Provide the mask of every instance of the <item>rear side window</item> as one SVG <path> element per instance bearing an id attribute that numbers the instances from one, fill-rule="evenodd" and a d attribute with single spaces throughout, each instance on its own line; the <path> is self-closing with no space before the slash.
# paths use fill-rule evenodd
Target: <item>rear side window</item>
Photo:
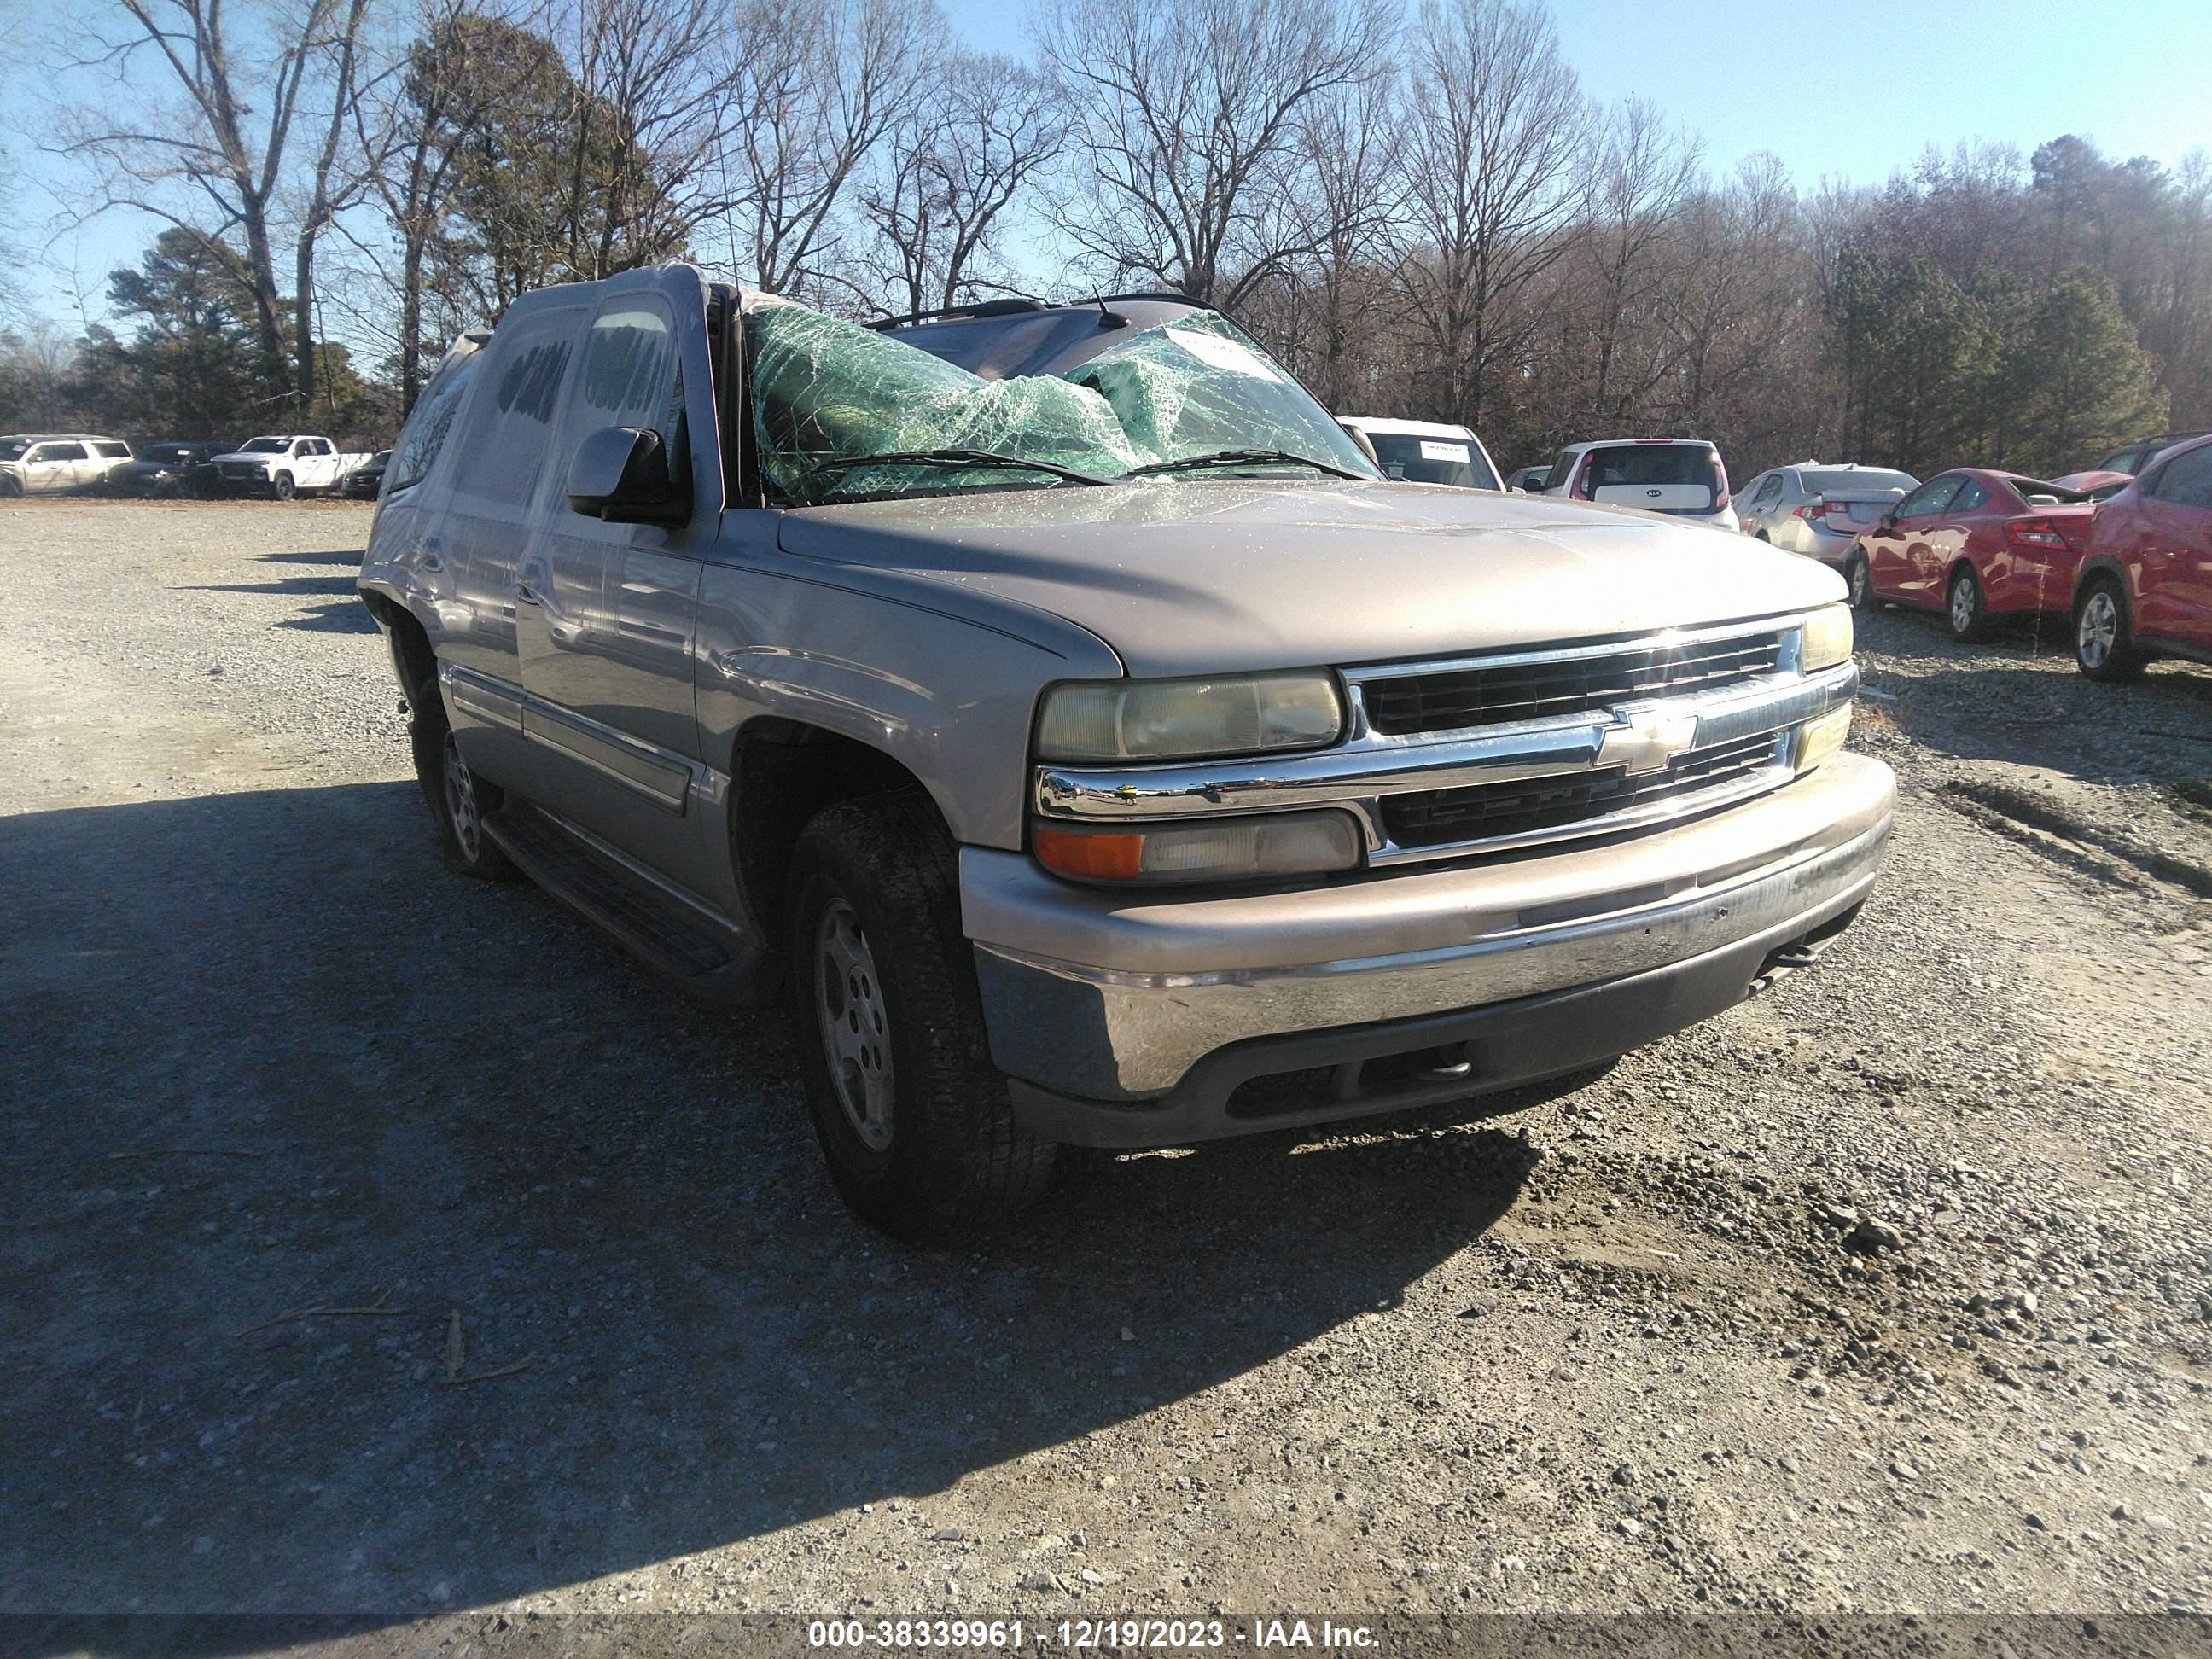
<path id="1" fill-rule="evenodd" d="M 127 446 L 120 441 L 97 442 L 94 447 L 100 456 L 111 459 L 128 459 L 131 453 Z"/>
<path id="2" fill-rule="evenodd" d="M 2147 492 L 2156 499 L 2179 505 L 2196 507 L 2212 507 L 2212 444 L 2178 455 L 2164 465 Z"/>
<path id="3" fill-rule="evenodd" d="M 2140 447 L 2132 445 L 2106 457 L 2099 462 L 2095 470 L 2133 472 L 2140 456 Z"/>
<path id="4" fill-rule="evenodd" d="M 1954 477 L 1943 477 L 1931 481 L 1899 503 L 1896 512 L 1898 518 L 1927 515 L 1944 511 L 1962 482 Z"/>
<path id="5" fill-rule="evenodd" d="M 428 472 L 438 457 L 484 355 L 480 349 L 453 364 L 434 380 L 417 403 L 394 450 L 390 490 L 395 492 L 419 483 Z"/>

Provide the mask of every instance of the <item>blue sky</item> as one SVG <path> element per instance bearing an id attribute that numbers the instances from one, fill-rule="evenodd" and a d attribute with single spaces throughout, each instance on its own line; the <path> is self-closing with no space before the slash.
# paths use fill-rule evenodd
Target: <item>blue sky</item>
<path id="1" fill-rule="evenodd" d="M 1877 184 L 1931 143 L 1947 150 L 1963 140 L 2010 141 L 2026 153 L 2045 139 L 2071 131 L 2118 157 L 2145 154 L 2171 167 L 2191 147 L 2212 144 L 2212 0 L 1859 0 L 1849 8 L 1761 0 L 1555 0 L 1564 50 L 1591 94 L 1607 101 L 1640 93 L 1703 134 L 1716 172 L 1756 149 L 1773 150 L 1806 188 L 1826 178 Z M 115 218 L 59 242 L 46 257 L 55 266 L 23 271 L 35 309 L 73 326 L 77 291 L 86 293 L 96 318 L 106 269 L 135 259 L 154 227 Z M 998 0 L 942 0 L 958 39 L 1025 57 L 1031 5 Z M 34 178 L 44 163 L 21 125 L 30 115 L 19 95 L 10 148 Z M 41 217 L 45 207 L 26 195 L 26 218 Z"/>

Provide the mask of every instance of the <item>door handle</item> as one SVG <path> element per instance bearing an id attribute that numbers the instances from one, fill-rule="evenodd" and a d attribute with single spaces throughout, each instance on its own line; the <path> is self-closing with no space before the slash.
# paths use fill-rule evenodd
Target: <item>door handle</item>
<path id="1" fill-rule="evenodd" d="M 544 602 L 526 581 L 518 581 L 515 591 L 518 601 L 535 606 L 541 606 Z"/>

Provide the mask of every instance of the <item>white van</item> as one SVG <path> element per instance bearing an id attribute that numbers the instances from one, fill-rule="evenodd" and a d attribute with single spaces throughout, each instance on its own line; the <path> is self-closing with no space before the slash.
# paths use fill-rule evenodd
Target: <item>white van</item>
<path id="1" fill-rule="evenodd" d="M 1503 489 L 1498 474 L 1479 437 L 1466 425 L 1384 418 L 1341 416 L 1339 422 L 1370 449 L 1384 475 L 1395 479 L 1498 490 Z"/>

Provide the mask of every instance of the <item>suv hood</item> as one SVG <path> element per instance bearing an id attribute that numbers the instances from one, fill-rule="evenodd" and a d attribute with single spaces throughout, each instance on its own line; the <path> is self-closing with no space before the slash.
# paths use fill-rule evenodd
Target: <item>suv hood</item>
<path id="1" fill-rule="evenodd" d="M 1844 599 L 1841 579 L 1817 562 L 1710 528 L 1589 504 L 1437 486 L 1189 478 L 917 498 L 795 510 L 781 515 L 780 545 L 799 557 L 903 572 L 1059 615 L 1103 639 L 1139 677 L 1369 663 L 1535 646 L 1765 616 Z"/>

